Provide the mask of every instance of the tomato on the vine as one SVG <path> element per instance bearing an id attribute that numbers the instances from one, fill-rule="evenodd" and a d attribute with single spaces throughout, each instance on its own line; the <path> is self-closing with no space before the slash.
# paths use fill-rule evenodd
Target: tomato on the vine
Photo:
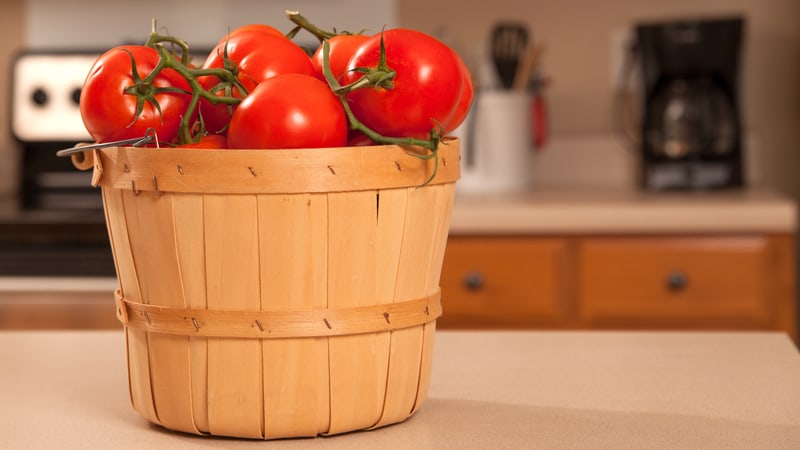
<path id="1" fill-rule="evenodd" d="M 187 143 L 179 145 L 180 148 L 205 149 L 227 149 L 227 140 L 226 136 L 219 134 L 206 134 L 200 138 L 197 142 Z"/>
<path id="2" fill-rule="evenodd" d="M 471 75 L 467 66 L 459 56 L 458 61 L 463 78 L 462 90 L 461 95 L 452 116 L 443 126 L 444 132 L 449 133 L 456 129 L 466 118 L 471 108 L 474 97 L 474 86 Z"/>
<path id="3" fill-rule="evenodd" d="M 244 33 L 263 33 L 282 37 L 286 38 L 286 36 L 278 29 L 272 26 L 266 24 L 256 23 L 240 26 L 236 28 L 229 33 L 227 37 L 233 36 L 237 34 Z M 224 41 L 224 37 L 221 41 Z"/>
<path id="4" fill-rule="evenodd" d="M 442 127 L 445 134 L 453 130 L 461 122 L 453 119 L 461 103 L 471 104 L 471 89 L 464 89 L 465 77 L 459 55 L 436 38 L 415 30 L 398 28 L 387 30 L 373 36 L 361 45 L 349 62 L 347 70 L 342 79 L 342 85 L 349 84 L 361 78 L 363 74 L 354 70 L 358 68 L 376 67 L 380 59 L 380 43 L 383 38 L 387 66 L 396 72 L 392 88 L 377 87 L 356 89 L 347 94 L 347 99 L 354 114 L 364 125 L 384 136 L 400 136 L 426 139 L 432 129 Z"/>
<path id="5" fill-rule="evenodd" d="M 284 74 L 268 78 L 257 85 L 253 91 L 239 104 L 231 119 L 228 135 L 228 147 L 246 149 L 317 148 L 345 146 L 347 140 L 348 125 L 344 109 L 339 99 L 327 85 L 312 75 L 298 74 Z"/>
<path id="6" fill-rule="evenodd" d="M 354 55 L 358 48 L 368 40 L 371 36 L 358 34 L 340 34 L 327 39 L 329 46 L 329 64 L 332 74 L 335 79 L 339 80 L 347 69 L 350 58 Z M 321 44 L 315 51 L 311 58 L 314 69 L 317 75 L 322 81 L 326 81 L 323 72 L 323 47 Z"/>
<path id="7" fill-rule="evenodd" d="M 158 52 L 152 47 L 132 45 L 113 47 L 100 56 L 92 66 L 83 85 L 79 105 L 81 116 L 87 130 L 94 140 L 99 143 L 143 137 L 149 128 L 153 128 L 160 142 L 175 142 L 181 120 L 191 100 L 189 83 L 174 69 L 163 69 L 150 84 L 136 83 L 150 74 L 159 62 Z M 132 66 L 135 65 L 137 77 L 133 74 Z M 136 92 L 125 93 L 130 88 Z M 137 114 L 138 106 L 142 110 Z"/>
<path id="8" fill-rule="evenodd" d="M 208 56 L 201 68 L 224 68 L 226 51 L 227 57 L 234 65 L 234 72 L 241 85 L 249 92 L 253 90 L 257 84 L 266 79 L 279 74 L 296 73 L 311 75 L 315 73 L 309 56 L 299 45 L 285 37 L 250 28 L 245 30 L 237 29 L 221 40 Z M 203 98 L 200 103 L 200 114 L 208 131 L 215 133 L 224 132 L 236 107 L 220 103 L 215 104 Z M 197 79 L 205 89 L 211 91 L 219 84 L 220 80 L 213 76 L 204 76 Z M 217 95 L 223 95 L 236 98 L 245 98 L 238 88 L 232 87 L 228 92 L 222 91 L 213 92 Z"/>

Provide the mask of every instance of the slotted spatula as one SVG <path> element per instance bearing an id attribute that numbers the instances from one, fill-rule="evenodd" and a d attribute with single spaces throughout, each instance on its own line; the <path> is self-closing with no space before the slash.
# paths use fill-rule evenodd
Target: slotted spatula
<path id="1" fill-rule="evenodd" d="M 529 35 L 527 27 L 523 24 L 511 22 L 503 22 L 495 25 L 492 30 L 491 39 L 491 51 L 492 59 L 496 69 L 502 86 L 506 89 L 511 89 L 514 84 L 514 79 L 517 72 L 517 68 L 525 54 L 527 50 Z"/>

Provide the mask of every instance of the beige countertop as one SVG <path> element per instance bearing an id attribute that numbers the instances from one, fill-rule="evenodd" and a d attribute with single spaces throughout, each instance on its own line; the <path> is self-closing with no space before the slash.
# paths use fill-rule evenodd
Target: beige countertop
<path id="1" fill-rule="evenodd" d="M 633 190 L 549 190 L 499 195 L 482 195 L 457 193 L 452 219 L 451 234 L 522 233 L 656 233 L 753 232 L 781 233 L 794 232 L 797 227 L 797 207 L 792 197 L 769 190 L 753 189 L 692 192 L 672 192 L 656 193 Z"/>
<path id="2" fill-rule="evenodd" d="M 293 439 L 267 442 L 202 437 L 174 432 L 149 424 L 132 409 L 128 395 L 124 335 L 121 331 L 29 332 L 0 332 L 0 448 L 160 449 L 207 448 L 421 449 L 556 448 L 671 449 L 758 449 L 800 448 L 800 355 L 787 336 L 777 333 L 577 332 L 438 332 L 429 397 L 418 413 L 402 423 L 371 431 L 320 438 Z"/>

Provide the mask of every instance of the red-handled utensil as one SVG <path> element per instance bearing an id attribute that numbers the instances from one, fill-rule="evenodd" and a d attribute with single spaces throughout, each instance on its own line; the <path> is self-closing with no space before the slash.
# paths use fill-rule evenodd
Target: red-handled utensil
<path id="1" fill-rule="evenodd" d="M 513 86 L 514 90 L 525 91 L 530 91 L 532 96 L 531 101 L 531 121 L 533 148 L 537 150 L 541 150 L 547 142 L 548 136 L 548 120 L 546 103 L 543 90 L 546 85 L 539 71 L 539 67 L 542 55 L 544 51 L 544 46 L 538 43 L 534 43 L 529 45 L 515 75 Z"/>
<path id="2" fill-rule="evenodd" d="M 532 122 L 532 131 L 533 145 L 535 150 L 542 150 L 546 144 L 548 139 L 548 121 L 546 104 L 543 93 L 538 91 L 534 93 L 531 104 L 532 104 L 531 112 Z"/>

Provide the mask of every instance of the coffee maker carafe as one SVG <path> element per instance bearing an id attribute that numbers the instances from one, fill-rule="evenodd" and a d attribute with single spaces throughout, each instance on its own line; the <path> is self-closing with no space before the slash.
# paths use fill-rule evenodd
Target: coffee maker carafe
<path id="1" fill-rule="evenodd" d="M 651 190 L 680 190 L 737 187 L 743 184 L 742 132 L 739 94 L 741 49 L 744 21 L 738 18 L 732 18 L 642 23 L 636 26 L 636 39 L 643 91 L 643 104 L 640 145 L 642 154 L 641 178 L 644 188 Z"/>

